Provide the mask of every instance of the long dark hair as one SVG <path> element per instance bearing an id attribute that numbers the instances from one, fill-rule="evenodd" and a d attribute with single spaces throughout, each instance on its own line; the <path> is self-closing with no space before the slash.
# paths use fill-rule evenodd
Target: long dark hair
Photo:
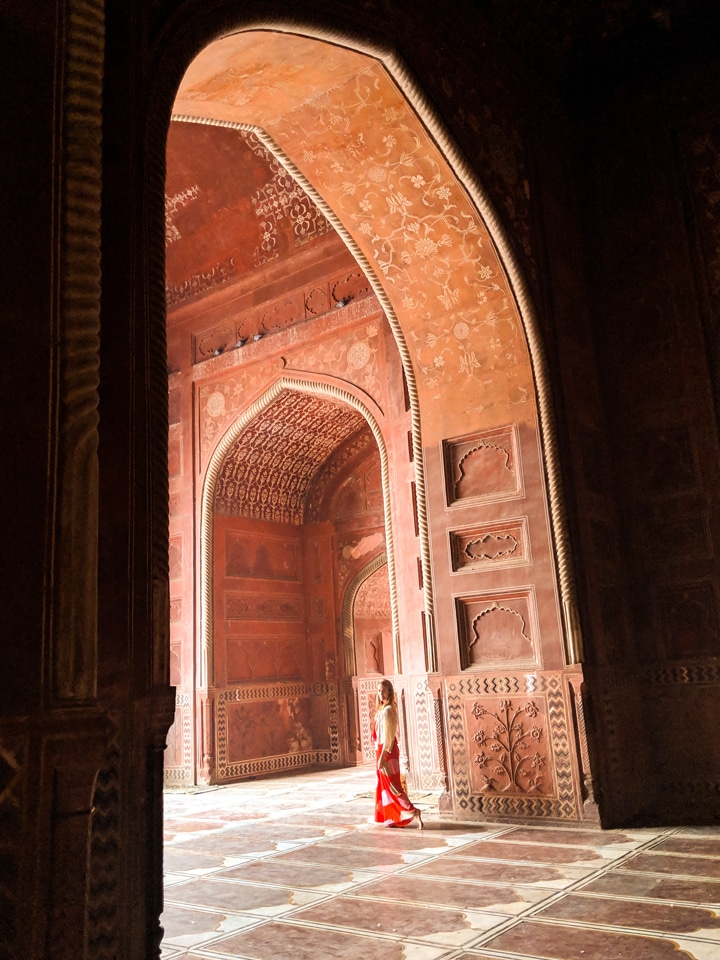
<path id="1" fill-rule="evenodd" d="M 390 680 L 386 679 L 382 679 L 379 683 L 388 693 L 388 699 L 385 704 L 378 693 L 376 696 L 376 703 L 375 712 L 378 712 L 387 704 L 396 709 L 397 709 L 397 703 L 393 686 Z"/>

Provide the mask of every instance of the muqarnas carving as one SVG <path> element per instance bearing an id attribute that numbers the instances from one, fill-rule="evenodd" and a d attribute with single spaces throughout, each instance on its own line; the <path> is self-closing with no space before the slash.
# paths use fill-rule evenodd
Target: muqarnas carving
<path id="1" fill-rule="evenodd" d="M 530 589 L 516 592 L 483 597 L 459 598 L 455 602 L 462 669 L 487 668 L 510 663 L 515 667 L 522 663 L 534 667 L 537 662 L 536 648 L 537 620 L 533 593 Z"/>
<path id="2" fill-rule="evenodd" d="M 504 499 L 521 495 L 522 484 L 517 433 L 515 426 L 511 426 L 485 431 L 458 439 L 443 441 L 443 457 L 446 480 L 447 501 L 449 505 L 468 500 L 489 499 Z"/>
<path id="3" fill-rule="evenodd" d="M 529 562 L 529 544 L 526 518 L 515 519 L 478 525 L 470 528 L 450 532 L 451 555 L 453 571 L 479 569 L 525 563 Z"/>
<path id="4" fill-rule="evenodd" d="M 509 795 L 554 795 L 555 791 L 551 754 L 547 731 L 546 708 L 543 697 L 509 699 L 487 698 L 466 703 L 466 717 L 468 728 L 472 793 L 495 793 Z"/>

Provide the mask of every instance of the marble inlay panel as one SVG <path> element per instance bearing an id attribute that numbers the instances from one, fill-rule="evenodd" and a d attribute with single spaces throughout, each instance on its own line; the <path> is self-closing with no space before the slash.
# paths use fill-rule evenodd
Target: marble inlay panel
<path id="1" fill-rule="evenodd" d="M 551 905 L 536 915 L 555 919 L 577 921 L 585 923 L 600 924 L 671 933 L 691 933 L 708 938 L 720 940 L 720 919 L 713 911 L 696 907 L 677 906 L 671 903 L 665 904 L 609 899 L 571 894 L 562 900 Z"/>
<path id="2" fill-rule="evenodd" d="M 184 885 L 177 885 L 171 888 L 165 901 L 175 903 L 184 903 L 215 908 L 232 913 L 254 912 L 267 916 L 274 916 L 321 899 L 322 895 L 304 891 L 300 891 L 285 887 L 256 886 L 235 882 L 225 882 L 204 878 L 191 881 Z"/>
<path id="3" fill-rule="evenodd" d="M 515 843 L 490 840 L 485 840 L 463 848 L 462 856 L 525 861 L 540 863 L 590 863 L 597 867 L 601 866 L 602 856 L 596 851 L 586 847 L 556 846 L 540 844 Z"/>
<path id="4" fill-rule="evenodd" d="M 334 846 L 372 849 L 393 850 L 426 851 L 430 854 L 438 854 L 448 850 L 454 845 L 451 838 L 430 834 L 429 831 L 420 831 L 413 829 L 387 829 L 381 826 L 370 830 L 358 830 L 349 832 L 342 837 L 333 841 Z M 465 835 L 457 844 L 467 843 L 469 838 Z"/>
<path id="5" fill-rule="evenodd" d="M 406 874 L 376 881 L 365 886 L 354 895 L 366 899 L 398 900 L 454 907 L 460 909 L 492 910 L 513 915 L 518 913 L 547 896 L 547 890 L 535 890 L 529 887 L 524 890 L 509 885 L 456 882 L 412 876 Z"/>
<path id="6" fill-rule="evenodd" d="M 634 846 L 643 841 L 634 838 L 629 834 L 616 831 L 588 830 L 567 828 L 527 827 L 519 827 L 504 835 L 507 840 L 567 845 L 574 845 L 598 848 L 618 844 Z"/>
<path id="7" fill-rule="evenodd" d="M 290 841 L 278 841 L 268 838 L 250 836 L 239 838 L 230 838 L 216 835 L 212 836 L 203 835 L 190 840 L 184 840 L 174 843 L 170 849 L 177 850 L 190 849 L 206 854 L 215 854 L 229 856 L 264 855 L 286 849 L 290 846 L 296 846 L 298 842 Z"/>
<path id="8" fill-rule="evenodd" d="M 259 923 L 257 918 L 229 916 L 223 913 L 210 912 L 169 905 L 162 915 L 161 921 L 165 931 L 164 943 L 180 946 L 191 947 L 197 946 L 224 933 L 233 933 Z M 163 949 L 163 959 L 165 954 Z"/>
<path id="9" fill-rule="evenodd" d="M 221 872 L 216 876 L 250 882 L 291 885 L 295 888 L 331 891 L 340 891 L 375 878 L 375 874 L 365 873 L 328 866 L 305 864 L 268 859 L 245 864 Z"/>
<path id="10" fill-rule="evenodd" d="M 699 960 L 690 954 L 679 952 L 673 942 L 664 938 L 591 930 L 584 928 L 527 922 L 522 922 L 515 927 L 482 944 L 485 949 L 503 951 L 546 960 L 610 960 L 617 957 L 626 960 Z"/>
<path id="11" fill-rule="evenodd" d="M 545 867 L 503 863 L 481 860 L 458 859 L 448 857 L 413 867 L 405 873 L 409 875 L 433 876 L 481 882 L 516 883 L 554 889 L 562 889 L 587 875 L 587 871 L 581 868 L 569 867 Z"/>
<path id="12" fill-rule="evenodd" d="M 218 855 L 205 855 L 178 849 L 169 846 L 165 848 L 164 859 L 164 867 L 166 871 L 199 874 L 210 872 L 222 868 L 225 864 L 225 857 Z"/>
<path id="13" fill-rule="evenodd" d="M 324 929 L 321 935 L 313 928 L 276 923 L 268 923 L 240 935 L 222 940 L 212 946 L 221 955 L 235 956 L 255 960 L 368 960 L 434 960 L 447 955 L 447 947 L 409 945 L 408 951 L 401 942 Z"/>
<path id="14" fill-rule="evenodd" d="M 299 850 L 294 850 L 277 856 L 275 860 L 296 860 L 308 863 L 322 863 L 339 865 L 354 870 L 369 869 L 375 871 L 392 871 L 400 869 L 409 863 L 415 863 L 422 859 L 421 856 L 403 852 L 366 848 L 345 848 L 327 844 L 314 844 Z"/>
<path id="15" fill-rule="evenodd" d="M 620 869 L 642 872 L 660 873 L 684 876 L 702 877 L 720 879 L 720 859 L 715 860 L 704 858 L 669 854 L 665 855 L 651 852 L 643 852 L 625 862 Z"/>
<path id="16" fill-rule="evenodd" d="M 653 851 L 671 852 L 703 856 L 720 857 L 720 838 L 702 837 L 673 836 L 663 840 L 654 847 Z"/>
<path id="17" fill-rule="evenodd" d="M 590 892 L 604 894 L 615 894 L 621 896 L 638 897 L 714 905 L 720 908 L 720 881 L 687 880 L 672 878 L 664 879 L 642 874 L 621 873 L 612 871 L 592 881 L 582 888 L 583 892 Z"/>
<path id="18" fill-rule="evenodd" d="M 450 946 L 466 945 L 477 937 L 479 932 L 506 921 L 508 917 L 468 910 L 452 910 L 404 904 L 362 900 L 358 898 L 339 897 L 296 912 L 293 916 L 293 922 L 302 921 L 406 938 L 419 939 Z"/>

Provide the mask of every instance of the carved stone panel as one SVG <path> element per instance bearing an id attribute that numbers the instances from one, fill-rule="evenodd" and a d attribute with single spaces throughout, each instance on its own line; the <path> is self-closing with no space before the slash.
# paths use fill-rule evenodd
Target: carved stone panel
<path id="1" fill-rule="evenodd" d="M 456 815 L 464 817 L 546 818 L 556 820 L 579 820 L 579 778 L 571 748 L 572 708 L 562 675 L 555 673 L 497 673 L 446 678 L 446 687 L 450 748 L 452 752 L 451 772 Z"/>
<path id="2" fill-rule="evenodd" d="M 226 576 L 232 577 L 295 581 L 299 580 L 301 560 L 299 544 L 295 540 L 255 536 L 248 534 L 228 532 L 226 536 Z"/>
<path id="3" fill-rule="evenodd" d="M 447 501 L 449 506 L 463 501 L 507 499 L 520 496 L 522 492 L 522 479 L 517 432 L 514 424 L 506 427 L 483 431 L 460 439 L 443 441 L 443 459 L 445 472 Z"/>
<path id="4" fill-rule="evenodd" d="M 507 796 L 516 795 L 553 796 L 555 792 L 551 747 L 548 734 L 547 705 L 544 696 L 535 696 L 531 698 L 486 696 L 465 703 L 466 721 L 469 740 L 470 778 L 473 793 L 493 793 Z"/>
<path id="5" fill-rule="evenodd" d="M 525 588 L 517 591 L 457 598 L 456 603 L 457 628 L 463 669 L 484 669 L 490 666 L 506 664 L 537 666 L 539 650 L 537 616 L 534 592 L 531 588 Z"/>
<path id="6" fill-rule="evenodd" d="M 526 517 L 513 520 L 496 521 L 449 532 L 450 539 L 452 566 L 454 572 L 504 567 L 510 565 L 528 563 L 530 559 L 530 549 Z"/>
<path id="7" fill-rule="evenodd" d="M 304 637 L 255 635 L 245 635 L 240 636 L 228 635 L 226 641 L 227 675 L 228 682 L 233 683 L 251 680 L 276 679 L 295 679 L 304 676 L 306 668 L 306 650 Z"/>
<path id="8" fill-rule="evenodd" d="M 181 577 L 183 571 L 182 567 L 183 563 L 182 537 L 171 537 L 169 543 L 169 575 L 170 579 L 176 579 Z"/>
<path id="9" fill-rule="evenodd" d="M 660 599 L 662 614 L 663 636 L 666 655 L 671 658 L 688 657 L 707 655 L 717 655 L 717 640 L 720 621 L 717 586 L 711 579 L 702 581 L 671 585 L 662 589 Z"/>
<path id="10" fill-rule="evenodd" d="M 649 495 L 654 498 L 662 498 L 697 492 L 701 489 L 701 483 L 697 452 L 690 432 L 684 427 L 674 427 L 656 431 L 643 431 L 635 436 L 635 457 L 640 481 Z"/>

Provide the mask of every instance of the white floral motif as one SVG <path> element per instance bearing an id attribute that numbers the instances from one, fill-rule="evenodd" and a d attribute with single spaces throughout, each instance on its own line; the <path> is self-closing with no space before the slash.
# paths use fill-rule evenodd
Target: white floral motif
<path id="1" fill-rule="evenodd" d="M 356 370 L 360 369 L 368 363 L 372 355 L 370 348 L 366 342 L 362 341 L 358 341 L 349 348 L 347 355 L 347 363 L 350 368 Z"/>
<path id="2" fill-rule="evenodd" d="M 438 245 L 432 239 L 425 237 L 416 241 L 415 246 L 415 251 L 418 256 L 422 258 L 427 258 L 433 256 L 438 250 Z"/>
<path id="3" fill-rule="evenodd" d="M 217 417 L 222 415 L 225 411 L 225 397 L 222 392 L 216 391 L 209 396 L 207 402 L 207 412 L 212 417 Z"/>
<path id="4" fill-rule="evenodd" d="M 453 331 L 456 338 L 461 341 L 467 339 L 470 333 L 470 329 L 467 323 L 463 322 L 459 322 L 454 326 Z"/>
<path id="5" fill-rule="evenodd" d="M 327 179 L 331 157 L 317 157 L 314 173 L 318 186 L 338 198 L 338 214 L 346 219 L 349 229 L 369 238 L 374 266 L 386 284 L 391 284 L 398 313 L 413 311 L 408 332 L 423 385 L 431 390 L 456 379 L 458 373 L 491 384 L 507 383 L 508 376 L 516 376 L 514 393 L 529 389 L 531 373 L 525 359 L 525 346 L 512 299 L 482 223 L 412 115 L 387 81 L 374 74 L 361 76 L 338 97 L 337 89 L 319 109 L 317 126 L 307 130 L 309 148 L 324 141 L 331 111 L 339 112 L 347 121 L 347 136 L 342 154 L 344 165 L 339 177 Z M 486 409 L 472 404 L 468 393 L 468 412 Z M 370 140 L 381 144 L 380 153 L 373 152 Z M 501 335 L 486 339 L 502 323 Z M 360 141 L 364 129 L 368 142 Z M 343 195 L 337 196 L 339 180 Z"/>

